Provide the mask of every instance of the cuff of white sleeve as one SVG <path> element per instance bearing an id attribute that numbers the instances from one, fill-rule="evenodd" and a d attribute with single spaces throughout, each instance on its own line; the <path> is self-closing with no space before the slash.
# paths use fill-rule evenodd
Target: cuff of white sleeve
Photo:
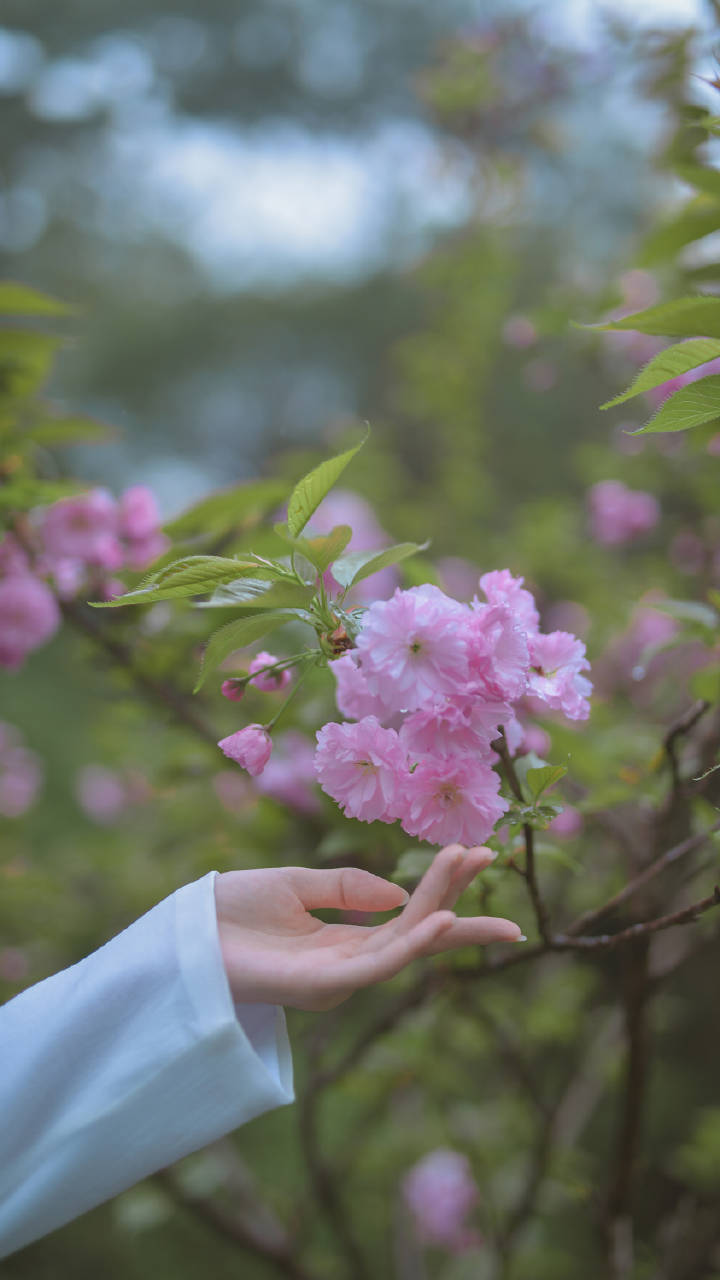
<path id="1" fill-rule="evenodd" d="M 265 1004 L 234 1004 L 222 958 L 217 920 L 214 884 L 218 872 L 212 871 L 203 878 L 180 889 L 174 895 L 178 962 L 193 1013 L 195 1029 L 199 1039 L 213 1039 L 218 1037 L 245 1062 L 251 1053 L 254 1069 L 267 1094 L 269 1106 L 279 1106 L 294 1101 L 292 1059 L 284 1013 L 282 1007 Z"/>

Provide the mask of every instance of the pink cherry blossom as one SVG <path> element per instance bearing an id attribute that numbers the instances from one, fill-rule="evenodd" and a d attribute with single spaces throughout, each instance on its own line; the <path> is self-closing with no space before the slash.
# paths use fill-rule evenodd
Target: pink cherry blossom
<path id="1" fill-rule="evenodd" d="M 268 671 L 263 669 L 274 665 L 279 661 L 278 657 L 265 651 L 261 651 L 250 661 L 248 669 L 253 678 L 250 682 L 263 692 L 275 692 L 286 688 L 292 680 L 292 673 L 290 669 L 286 669 L 278 671 Z"/>
<path id="2" fill-rule="evenodd" d="M 553 710 L 562 711 L 566 717 L 572 720 L 586 720 L 590 711 L 588 699 L 592 691 L 592 684 L 580 672 L 589 669 L 584 643 L 568 632 L 557 631 L 544 635 L 539 634 L 530 638 L 530 654 L 531 668 L 527 693 Z"/>
<path id="3" fill-rule="evenodd" d="M 221 694 L 228 699 L 236 702 L 242 700 L 245 694 L 246 683 L 243 679 L 233 678 L 229 678 L 222 683 L 221 688 Z"/>
<path id="4" fill-rule="evenodd" d="M 133 540 L 143 540 L 156 533 L 160 526 L 160 516 L 155 495 L 147 486 L 135 485 L 124 491 L 119 500 L 119 532 L 123 537 Z"/>
<path id="5" fill-rule="evenodd" d="M 551 739 L 548 733 L 538 725 L 524 725 L 522 741 L 518 749 L 519 754 L 526 754 L 531 751 L 542 758 L 547 757 L 551 750 Z"/>
<path id="6" fill-rule="evenodd" d="M 464 689 L 468 676 L 467 642 L 464 625 L 469 613 L 468 607 L 453 600 L 435 587 L 423 586 L 404 591 L 397 589 L 389 601 L 375 602 L 366 612 L 356 644 L 369 690 L 381 699 L 387 711 L 413 710 Z"/>
<path id="7" fill-rule="evenodd" d="M 390 823 L 397 818 L 404 802 L 403 798 L 407 777 L 406 759 L 396 731 L 382 727 L 375 716 L 367 716 L 355 724 L 328 723 L 318 731 L 315 772 L 322 789 L 338 803 L 347 816 L 370 822 L 376 820 Z"/>
<path id="8" fill-rule="evenodd" d="M 439 1148 L 423 1158 L 405 1176 L 402 1186 L 403 1196 L 413 1218 L 419 1235 L 424 1242 L 457 1251 L 480 1242 L 480 1237 L 465 1225 L 467 1216 L 478 1200 L 478 1191 L 466 1156 L 452 1150 Z"/>
<path id="9" fill-rule="evenodd" d="M 52 593 L 42 581 L 28 574 L 17 574 L 0 580 L 0 665 L 12 669 L 19 667 L 27 654 L 45 643 L 57 628 L 60 622 L 60 610 Z"/>
<path id="10" fill-rule="evenodd" d="M 414 759 L 433 752 L 445 755 L 467 752 L 489 761 L 493 756 L 490 746 L 490 739 L 497 736 L 497 727 L 493 726 L 494 731 L 484 732 L 479 728 L 473 714 L 473 699 L 440 702 L 435 708 L 417 710 L 406 717 L 399 731 L 400 739 L 410 758 Z"/>
<path id="11" fill-rule="evenodd" d="M 660 507 L 654 496 L 643 491 L 631 491 L 622 482 L 609 480 L 600 482 L 593 486 L 588 493 L 588 504 L 591 536 L 598 542 L 608 546 L 621 544 L 655 527 L 660 517 Z"/>
<path id="12" fill-rule="evenodd" d="M 482 604 L 475 600 L 466 624 L 470 678 L 485 698 L 496 701 L 514 701 L 522 695 L 526 686 L 529 662 L 528 644 L 525 633 L 516 625 L 510 608 L 504 605 Z"/>
<path id="13" fill-rule="evenodd" d="M 425 756 L 408 777 L 402 827 L 409 834 L 439 845 L 457 842 L 468 846 L 480 844 L 489 837 L 496 823 L 507 810 L 507 803 L 499 794 L 500 779 L 492 768 L 469 755 Z"/>
<path id="14" fill-rule="evenodd" d="M 262 773 L 269 760 L 272 750 L 272 741 L 266 729 L 258 724 L 252 724 L 219 741 L 218 745 L 226 756 L 246 769 L 251 776 L 256 777 Z"/>
<path id="15" fill-rule="evenodd" d="M 352 651 L 345 654 L 330 663 L 330 668 L 336 680 L 336 703 L 342 714 L 351 719 L 359 720 L 372 714 L 381 720 L 385 718 L 385 706 L 381 698 L 371 694 L 363 673 L 358 664 L 356 652 Z"/>
<path id="16" fill-rule="evenodd" d="M 273 756 L 255 785 L 262 794 L 267 795 L 299 813 L 311 814 L 317 812 L 320 807 L 315 771 L 315 751 L 312 743 L 301 733 L 289 730 L 277 740 Z"/>
<path id="17" fill-rule="evenodd" d="M 103 489 L 96 489 L 75 498 L 63 499 L 46 509 L 41 529 L 47 555 L 53 559 L 62 558 L 75 559 L 113 571 L 119 568 L 124 560 L 124 554 L 118 539 L 118 511 L 116 502 L 110 493 Z"/>
<path id="18" fill-rule="evenodd" d="M 538 631 L 539 625 L 539 616 L 533 595 L 523 587 L 524 577 L 513 577 L 508 569 L 485 573 L 481 576 L 479 584 L 490 605 L 505 605 L 511 612 L 516 624 L 529 633 Z"/>

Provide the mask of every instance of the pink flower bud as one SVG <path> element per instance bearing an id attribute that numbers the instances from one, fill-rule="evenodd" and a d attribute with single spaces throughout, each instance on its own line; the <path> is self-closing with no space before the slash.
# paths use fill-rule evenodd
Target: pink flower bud
<path id="1" fill-rule="evenodd" d="M 231 678 L 224 681 L 221 686 L 221 692 L 223 696 L 232 701 L 240 701 L 244 696 L 246 683 L 244 679 L 235 678 Z"/>
<path id="2" fill-rule="evenodd" d="M 279 661 L 278 657 L 262 650 L 249 664 L 249 673 L 254 676 L 251 682 L 260 690 L 264 692 L 275 692 L 286 688 L 292 680 L 292 672 L 288 669 L 280 671 L 263 671 L 263 668 L 272 666 Z"/>
<path id="3" fill-rule="evenodd" d="M 219 741 L 218 745 L 226 756 L 247 770 L 250 775 L 254 777 L 262 773 L 270 757 L 272 750 L 272 741 L 267 731 L 260 724 L 253 724 Z"/>

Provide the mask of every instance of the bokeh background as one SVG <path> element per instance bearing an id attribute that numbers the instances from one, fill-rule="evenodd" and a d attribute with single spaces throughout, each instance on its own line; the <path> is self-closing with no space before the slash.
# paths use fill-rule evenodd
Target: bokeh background
<path id="1" fill-rule="evenodd" d="M 717 14 L 709 3 L 563 0 L 547 5 L 410 0 L 160 2 L 5 0 L 0 15 L 0 273 L 68 300 L 77 312 L 55 326 L 63 341 L 48 392 L 58 410 L 88 414 L 113 426 L 109 441 L 52 455 L 49 471 L 113 490 L 149 484 L 168 520 L 214 488 L 276 476 L 289 483 L 368 420 L 373 433 L 346 483 L 371 505 L 387 539 L 433 540 L 412 581 L 434 580 L 467 599 L 481 570 L 508 566 L 536 588 L 546 623 L 585 637 L 600 681 L 592 735 L 553 730 L 555 754 L 573 753 L 575 780 L 566 798 L 594 813 L 631 803 L 640 782 L 652 800 L 663 785 L 642 772 L 685 689 L 674 671 L 646 686 L 635 612 L 648 591 L 695 598 L 718 579 L 717 462 L 709 431 L 687 444 L 673 435 L 643 444 L 626 434 L 647 417 L 648 405 L 598 411 L 651 351 L 573 327 L 621 308 L 636 309 L 679 287 L 676 267 L 643 252 L 646 234 L 688 195 L 667 169 L 683 101 L 712 107 Z M 160 711 L 149 709 L 93 645 L 67 628 L 0 687 L 0 713 L 35 755 L 36 800 L 3 820 L 0 987 L 5 997 L 78 958 L 174 887 L 213 866 L 354 860 L 391 875 L 408 844 L 340 822 L 316 796 L 304 808 L 259 794 Z M 522 1182 L 507 1147 L 527 1145 L 531 1124 L 521 1103 L 477 1092 L 477 1055 L 496 1043 L 487 1012 L 465 1022 L 449 1004 L 438 1015 L 427 1009 L 329 1102 L 320 1142 L 338 1177 L 359 1180 L 349 1213 L 368 1245 L 376 1275 L 529 1278 L 608 1274 L 593 1249 L 592 1179 L 610 1121 L 601 1110 L 587 1159 L 566 1152 L 553 1197 L 527 1214 L 512 1263 L 487 1250 L 422 1252 L 389 1207 L 410 1165 L 435 1146 L 472 1146 L 487 1234 Z M 271 1275 L 278 1269 L 219 1237 L 164 1187 L 148 1183 L 3 1264 L 7 1277 L 115 1276 Z M 308 1243 L 318 1276 L 357 1275 L 332 1230 L 308 1211 L 307 1153 L 290 1113 L 266 1117 L 240 1134 L 236 1145 L 189 1162 L 182 1187 L 253 1208 L 256 1189 Z M 668 1074 L 660 1098 L 683 1093 L 686 1124 L 655 1138 L 681 1151 L 696 1105 L 711 1106 L 713 1045 L 697 974 L 691 1026 L 668 1021 Z M 196 617 L 164 608 L 110 624 L 149 663 L 191 685 L 203 628 Z M 558 1065 L 603 982 L 582 967 L 535 990 L 537 1017 L 527 1032 L 536 1053 Z M 611 478 L 659 498 L 659 524 L 608 547 L 589 522 L 588 489 Z M 570 894 L 582 902 L 581 838 L 600 856 L 618 835 L 601 822 L 556 841 L 553 869 L 575 867 Z M 491 1017 L 521 1034 L 528 995 L 517 985 L 490 1002 Z M 316 1020 L 296 1018 L 299 1077 L 324 1033 Z M 330 1025 L 339 1047 L 374 1009 L 369 995 Z M 306 733 L 333 712 L 320 683 L 293 726 Z M 683 263 L 684 277 L 713 288 L 710 254 Z M 683 1042 L 695 1034 L 699 1077 L 682 1078 Z M 209 710 L 226 733 L 234 713 L 216 697 Z M 494 907 L 512 915 L 512 890 L 500 886 Z M 700 1166 L 669 1156 L 672 1178 Z M 619 1069 L 610 1030 L 606 1081 Z M 447 1032 L 444 1051 L 429 1063 L 426 1050 Z M 615 883 L 603 864 L 594 888 Z"/>

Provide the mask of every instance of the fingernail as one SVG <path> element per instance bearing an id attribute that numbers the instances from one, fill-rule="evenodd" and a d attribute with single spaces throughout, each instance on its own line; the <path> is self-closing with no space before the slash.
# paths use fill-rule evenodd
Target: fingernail
<path id="1" fill-rule="evenodd" d="M 518 942 L 524 942 L 528 940 L 527 936 L 523 934 L 522 934 L 517 937 L 515 941 Z"/>
<path id="2" fill-rule="evenodd" d="M 410 898 L 410 893 L 406 890 L 402 890 L 404 896 L 401 905 L 406 905 Z"/>

